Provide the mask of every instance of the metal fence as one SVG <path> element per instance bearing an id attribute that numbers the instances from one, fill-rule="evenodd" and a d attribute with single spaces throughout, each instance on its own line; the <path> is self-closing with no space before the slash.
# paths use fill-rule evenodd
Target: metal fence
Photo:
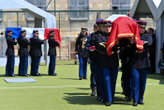
<path id="1" fill-rule="evenodd" d="M 75 55 L 74 51 L 75 45 L 75 41 L 80 31 L 81 27 L 87 27 L 90 33 L 93 29 L 93 24 L 94 24 L 97 18 L 106 18 L 110 16 L 112 14 L 128 14 L 129 10 L 120 10 L 116 11 L 108 10 L 54 10 L 48 10 L 48 12 L 56 16 L 56 21 L 57 27 L 60 31 L 60 32 L 62 39 L 61 48 L 59 49 L 57 49 L 57 58 L 62 59 L 73 59 Z M 34 27 L 34 18 L 31 14 L 30 18 L 28 13 L 21 11 L 2 11 L 2 17 L 0 21 L 0 28 L 1 28 L 0 32 L 4 32 L 6 27 Z M 3 36 L 0 36 L 1 37 L 0 42 L 0 56 L 5 56 L 6 44 Z M 88 15 L 86 16 L 76 16 L 78 15 Z M 18 49 L 17 47 L 16 50 Z"/>

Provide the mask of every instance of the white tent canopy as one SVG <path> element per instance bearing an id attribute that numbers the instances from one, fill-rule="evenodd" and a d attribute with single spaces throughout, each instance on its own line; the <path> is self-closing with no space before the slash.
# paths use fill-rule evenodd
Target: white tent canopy
<path id="1" fill-rule="evenodd" d="M 52 28 L 56 28 L 56 18 L 54 16 L 47 12 L 39 8 L 38 8 L 35 6 L 31 4 L 24 0 L 0 0 L 0 9 L 2 10 L 9 9 L 13 9 L 11 10 L 16 9 L 21 9 L 28 12 L 29 13 L 33 15 L 37 18 L 41 19 L 45 19 L 45 26 L 43 27 Z"/>

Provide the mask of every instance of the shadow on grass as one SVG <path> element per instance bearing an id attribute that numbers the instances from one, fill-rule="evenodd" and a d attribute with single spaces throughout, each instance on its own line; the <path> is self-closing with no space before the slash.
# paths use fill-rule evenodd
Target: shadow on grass
<path id="1" fill-rule="evenodd" d="M 148 77 L 149 79 L 153 79 L 161 81 L 158 83 L 160 84 L 164 84 L 164 76 L 160 74 L 149 74 Z"/>
<path id="2" fill-rule="evenodd" d="M 86 105 L 96 105 L 101 104 L 96 101 L 96 97 L 92 97 L 88 95 L 67 95 L 69 96 L 65 96 L 64 99 L 65 100 L 69 103 L 72 104 Z M 77 93 L 80 94 L 82 93 Z"/>
<path id="3" fill-rule="evenodd" d="M 70 80 L 78 80 L 80 79 L 74 78 L 61 78 L 59 79 Z"/>
<path id="4" fill-rule="evenodd" d="M 92 90 L 89 88 L 78 88 L 76 89 L 83 90 Z"/>
<path id="5" fill-rule="evenodd" d="M 72 104 L 87 105 L 103 105 L 103 104 L 98 102 L 96 99 L 96 97 L 93 97 L 91 96 L 87 93 L 65 93 L 63 94 L 68 95 L 64 97 L 64 101 L 65 99 L 68 103 Z M 116 95 L 115 100 L 113 104 L 129 105 L 133 104 L 131 102 L 127 102 L 123 97 L 119 97 L 117 96 Z"/>
<path id="6" fill-rule="evenodd" d="M 122 97 L 120 97 L 116 96 L 114 99 L 114 103 L 113 104 L 128 105 L 132 105 L 132 103 L 127 101 Z"/>
<path id="7" fill-rule="evenodd" d="M 122 95 L 124 93 L 120 92 L 115 92 L 115 94 L 119 94 Z"/>
<path id="8" fill-rule="evenodd" d="M 87 93 L 63 93 L 65 94 L 74 96 L 75 95 L 90 95 Z"/>

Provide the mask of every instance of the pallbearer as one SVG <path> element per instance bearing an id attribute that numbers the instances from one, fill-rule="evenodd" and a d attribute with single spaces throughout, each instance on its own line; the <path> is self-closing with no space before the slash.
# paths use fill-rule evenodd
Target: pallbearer
<path id="1" fill-rule="evenodd" d="M 119 56 L 121 60 L 121 66 L 122 64 L 121 68 L 122 74 L 121 80 L 121 84 L 123 92 L 124 96 L 125 94 L 125 98 L 127 101 L 131 101 L 132 95 L 132 90 L 131 85 L 132 87 L 131 80 L 131 63 L 130 59 L 133 57 L 131 53 L 132 51 L 132 46 L 130 40 L 131 39 L 120 39 L 119 41 L 120 51 Z"/>
<path id="2" fill-rule="evenodd" d="M 40 73 L 38 71 L 39 69 L 40 59 L 42 55 L 42 50 L 41 45 L 44 44 L 44 41 L 40 39 L 39 38 L 39 34 L 38 30 L 34 30 L 33 33 L 33 38 L 30 39 L 30 43 L 31 41 L 30 45 L 30 49 L 31 63 L 31 75 L 34 76 L 40 76 Z"/>
<path id="3" fill-rule="evenodd" d="M 95 44 L 93 44 L 91 39 L 93 35 L 97 32 L 97 26 L 95 23 L 93 27 L 94 28 L 94 32 L 90 34 L 87 38 L 86 49 L 88 51 L 88 55 L 90 62 L 90 68 L 91 72 L 90 81 L 90 86 L 92 91 L 91 96 L 95 96 L 96 94 L 96 79 L 95 78 L 96 70 L 97 66 L 96 68 L 95 55 L 95 49 L 96 49 L 94 45 Z"/>
<path id="4" fill-rule="evenodd" d="M 6 54 L 7 58 L 6 71 L 6 76 L 9 76 L 14 77 L 15 75 L 14 74 L 14 70 L 15 58 L 14 45 L 18 44 L 17 43 L 17 40 L 13 38 L 12 39 L 12 34 L 13 34 L 11 30 L 8 30 L 7 33 L 6 39 L 7 43 L 7 47 Z"/>
<path id="5" fill-rule="evenodd" d="M 55 33 L 54 31 L 50 31 L 49 33 L 49 37 L 48 41 L 49 45 L 49 50 L 48 54 L 50 57 L 49 69 L 48 74 L 51 76 L 55 76 L 58 74 L 55 73 L 56 59 L 56 47 L 60 45 L 59 44 L 55 39 L 54 37 Z"/>
<path id="6" fill-rule="evenodd" d="M 21 76 L 28 76 L 27 72 L 28 70 L 28 55 L 29 57 L 28 46 L 30 45 L 30 41 L 26 39 L 26 31 L 25 30 L 21 30 L 20 35 L 20 37 L 18 39 L 19 48 L 18 52 L 20 61 L 19 66 L 19 70 L 18 75 Z"/>
<path id="7" fill-rule="evenodd" d="M 133 106 L 137 106 L 137 104 L 144 104 L 143 102 L 144 94 L 146 86 L 146 82 L 147 76 L 149 72 L 150 65 L 149 52 L 149 47 L 152 43 L 152 37 L 150 37 L 145 34 L 146 22 L 140 21 L 136 22 L 139 24 L 140 28 L 140 32 L 141 38 L 144 42 L 144 50 L 142 52 L 138 52 L 134 49 L 133 53 L 131 54 L 133 54 L 132 67 L 132 78 L 133 86 L 132 84 L 133 88 Z"/>

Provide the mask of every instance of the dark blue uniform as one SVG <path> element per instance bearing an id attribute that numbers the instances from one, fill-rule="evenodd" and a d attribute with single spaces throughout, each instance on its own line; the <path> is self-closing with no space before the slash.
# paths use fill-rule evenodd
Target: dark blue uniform
<path id="1" fill-rule="evenodd" d="M 86 49 L 88 52 L 88 56 L 90 60 L 90 68 L 91 72 L 90 81 L 90 86 L 92 90 L 92 94 L 90 95 L 94 96 L 95 95 L 96 85 L 95 72 L 96 74 L 96 66 L 94 52 L 96 51 L 92 51 L 88 49 L 93 46 L 95 45 L 91 42 L 91 36 L 92 36 L 96 33 L 91 33 L 91 35 L 87 37 Z"/>
<path id="2" fill-rule="evenodd" d="M 77 39 L 76 41 L 75 50 L 77 53 L 78 51 L 78 56 L 80 64 L 79 65 L 79 78 L 81 79 L 82 78 L 86 79 L 87 77 L 87 66 L 88 56 L 88 52 L 86 50 L 85 46 L 87 41 L 87 37 L 82 35 L 83 34 L 80 34 Z"/>
<path id="3" fill-rule="evenodd" d="M 100 97 L 106 102 L 112 103 L 114 95 L 115 91 L 116 80 L 118 71 L 118 61 L 117 48 L 115 47 L 113 48 L 112 55 L 110 56 L 108 56 L 106 52 L 105 43 L 107 40 L 109 36 L 109 34 L 104 33 L 100 32 L 99 31 L 95 37 L 94 35 L 94 40 L 93 38 L 96 47 L 96 51 L 97 53 L 95 54 L 96 58 L 96 64 L 97 64 L 99 69 L 96 76 L 97 76 L 99 81 L 98 81 L 100 88 Z"/>
<path id="4" fill-rule="evenodd" d="M 32 76 L 36 76 L 40 75 L 38 72 L 39 69 L 40 59 L 42 55 L 42 51 L 41 46 L 44 42 L 44 41 L 39 39 L 38 37 L 33 37 L 35 38 L 31 38 L 30 41 L 31 42 L 30 45 L 30 49 L 31 63 L 31 74 Z"/>
<path id="5" fill-rule="evenodd" d="M 14 45 L 15 45 L 18 43 L 14 41 L 16 40 L 12 38 L 13 37 L 7 36 L 6 39 L 7 43 L 7 47 L 6 54 L 7 58 L 6 71 L 6 76 L 14 76 L 14 70 L 15 58 Z"/>
<path id="6" fill-rule="evenodd" d="M 28 66 L 28 55 L 29 57 L 28 46 L 30 45 L 30 41 L 28 40 L 24 37 L 19 37 L 18 40 L 19 48 L 18 52 L 20 60 L 19 66 L 19 70 L 18 75 L 21 76 L 27 76 Z"/>
<path id="7" fill-rule="evenodd" d="M 54 37 L 49 37 L 48 41 L 49 45 L 49 50 L 48 54 L 50 57 L 49 69 L 48 74 L 51 75 L 57 75 L 55 73 L 56 59 L 56 47 L 60 45 L 59 44 L 57 41 L 55 41 Z"/>
<path id="8" fill-rule="evenodd" d="M 132 85 L 131 80 L 132 82 L 131 73 L 131 63 L 130 59 L 133 57 L 131 53 L 131 51 L 133 51 L 131 47 L 131 46 L 130 42 L 126 39 L 125 40 L 123 39 L 121 40 L 120 41 L 120 45 L 119 43 L 120 49 L 120 51 L 119 56 L 121 60 L 122 66 L 121 68 L 122 72 L 121 83 L 123 91 L 124 96 L 125 94 L 126 99 L 130 101 L 132 97 L 132 87 L 131 87 Z"/>
<path id="9" fill-rule="evenodd" d="M 149 39 L 152 37 L 147 37 L 143 34 L 142 36 L 141 34 L 141 39 L 148 42 L 145 42 L 144 47 L 144 51 L 141 53 L 136 52 L 136 51 L 134 48 L 133 54 L 134 58 L 133 56 L 132 65 L 133 63 L 132 68 L 132 75 L 133 91 L 134 105 L 138 104 L 136 103 L 143 104 L 143 98 L 146 86 L 146 82 L 147 76 L 149 72 L 150 63 L 149 54 L 149 47 L 152 43 L 152 39 Z"/>

